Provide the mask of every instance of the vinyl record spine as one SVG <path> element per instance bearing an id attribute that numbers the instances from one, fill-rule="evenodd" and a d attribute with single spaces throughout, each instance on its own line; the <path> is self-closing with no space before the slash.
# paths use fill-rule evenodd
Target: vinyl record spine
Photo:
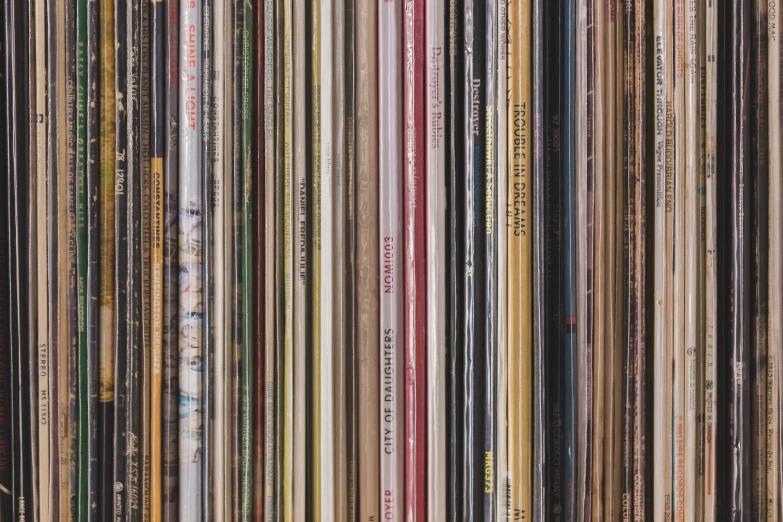
<path id="1" fill-rule="evenodd" d="M 293 517 L 293 453 L 294 433 L 293 428 L 294 368 L 293 275 L 293 243 L 294 203 L 292 198 L 293 182 L 293 158 L 292 154 L 293 126 L 292 100 L 293 92 L 293 5 L 292 0 L 282 0 L 282 60 L 283 64 L 281 81 L 283 100 L 281 117 L 283 121 L 282 130 L 283 145 L 282 156 L 283 167 L 281 174 L 283 201 L 282 217 L 283 239 L 283 286 L 282 290 L 283 306 L 281 311 L 284 316 L 282 370 L 282 392 L 281 403 L 283 414 L 281 420 L 283 457 L 281 463 L 282 473 L 281 479 L 282 501 L 280 508 L 280 519 L 286 521 L 291 521 Z"/>
<path id="2" fill-rule="evenodd" d="M 464 341 L 465 361 L 464 393 L 465 466 L 464 501 L 465 519 L 469 521 L 481 519 L 485 516 L 483 435 L 484 415 L 484 395 L 487 391 L 487 382 L 481 348 L 484 341 L 485 316 L 479 312 L 484 302 L 484 290 L 485 285 L 483 232 L 484 228 L 484 165 L 486 90 L 484 73 L 485 45 L 485 5 L 483 1 L 467 0 L 464 4 L 463 18 L 465 31 L 464 64 L 464 89 L 463 94 L 466 117 L 463 124 L 465 175 L 465 196 L 463 200 L 465 245 L 463 261 L 465 294 L 464 311 L 465 337 Z"/>
<path id="3" fill-rule="evenodd" d="M 769 215 L 769 195 L 768 188 L 769 162 L 767 86 L 768 74 L 768 43 L 767 39 L 768 5 L 766 1 L 754 0 L 752 4 L 751 33 L 751 76 L 754 81 L 751 102 L 751 149 L 753 184 L 753 210 L 751 239 L 753 252 L 751 299 L 751 319 L 753 355 L 750 368 L 751 388 L 751 429 L 752 437 L 751 462 L 751 518 L 760 519 L 766 514 L 767 480 L 766 464 L 767 458 L 767 396 L 768 356 L 768 266 L 769 240 L 767 222 Z"/>
<path id="4" fill-rule="evenodd" d="M 100 119 L 99 123 L 100 185 L 99 233 L 101 246 L 100 257 L 100 291 L 99 370 L 100 374 L 99 409 L 100 446 L 99 451 L 99 512 L 103 520 L 111 518 L 113 502 L 112 472 L 114 431 L 113 426 L 114 383 L 115 255 L 115 153 L 116 141 L 115 118 L 115 48 L 114 25 L 114 1 L 100 0 L 99 5 L 99 33 L 98 37 L 100 49 L 99 60 Z"/>
<path id="5" fill-rule="evenodd" d="M 390 2 L 378 2 L 379 88 L 379 179 L 380 227 L 379 252 L 381 280 L 380 289 L 380 334 L 379 338 L 381 387 L 380 417 L 381 421 L 380 493 L 384 516 L 391 521 L 404 520 L 403 502 L 404 458 L 404 412 L 400 405 L 404 403 L 403 386 L 405 375 L 403 368 L 404 338 L 403 294 L 404 284 L 402 214 L 403 167 L 401 160 L 403 154 L 402 99 L 402 0 L 394 0 Z"/>
<path id="6" fill-rule="evenodd" d="M 767 37 L 768 47 L 767 64 L 761 64 L 767 68 L 767 115 L 769 146 L 769 175 L 768 179 L 769 209 L 768 234 L 769 242 L 768 274 L 769 316 L 766 401 L 767 415 L 767 451 L 765 467 L 767 491 L 764 500 L 766 521 L 771 522 L 778 522 L 781 516 L 780 495 L 781 481 L 780 470 L 780 361 L 781 331 L 783 316 L 781 312 L 781 298 L 783 294 L 781 286 L 781 162 L 780 147 L 781 139 L 780 116 L 781 112 L 780 97 L 780 74 L 781 70 L 780 37 L 780 9 L 768 9 Z"/>
<path id="7" fill-rule="evenodd" d="M 163 282 L 162 325 L 162 428 L 161 432 L 162 446 L 161 521 L 170 522 L 178 520 L 179 476 L 179 401 L 178 366 L 179 349 L 178 310 L 179 288 L 179 85 L 179 18 L 180 0 L 164 0 L 165 18 L 165 102 L 164 107 L 165 129 L 165 145 L 163 169 Z"/>
<path id="8" fill-rule="evenodd" d="M 621 188 L 621 158 L 622 154 L 620 125 L 621 117 L 619 61 L 620 57 L 617 49 L 619 22 L 616 3 L 610 2 L 605 5 L 606 34 L 605 39 L 606 50 L 605 85 L 605 159 L 606 171 L 605 183 L 606 249 L 606 285 L 607 289 L 606 308 L 606 375 L 605 386 L 607 401 L 605 412 L 605 484 L 603 501 L 604 515 L 607 520 L 615 520 L 619 517 L 621 509 L 620 487 L 621 409 L 622 383 L 620 377 L 622 369 L 622 356 L 620 348 L 620 299 L 621 269 L 620 256 L 621 226 L 619 209 Z"/>
<path id="9" fill-rule="evenodd" d="M 667 170 L 667 77 L 670 73 L 669 56 L 666 51 L 669 28 L 668 24 L 671 11 L 666 0 L 657 0 L 654 5 L 654 39 L 655 51 L 654 72 L 656 79 L 654 87 L 654 123 L 655 127 L 654 140 L 654 186 L 655 194 L 653 214 L 654 230 L 654 280 L 653 363 L 657 376 L 653 388 L 655 416 L 660 421 L 655 424 L 653 452 L 663 458 L 656 459 L 653 474 L 655 487 L 652 501 L 654 517 L 658 520 L 663 520 L 669 512 L 666 507 L 670 501 L 667 497 L 671 482 L 668 471 L 670 459 L 666 456 L 671 455 L 670 441 L 671 431 L 669 427 L 670 407 L 667 401 L 667 359 L 666 354 L 667 308 L 667 261 L 665 244 L 667 204 L 666 194 Z"/>
<path id="10" fill-rule="evenodd" d="M 497 52 L 497 80 L 496 131 L 494 137 L 496 148 L 495 155 L 496 173 L 494 184 L 497 211 L 495 224 L 497 240 L 497 325 L 496 340 L 497 344 L 496 395 L 497 402 L 496 411 L 497 426 L 496 435 L 496 472 L 495 485 L 496 513 L 499 520 L 507 520 L 509 516 L 509 507 L 506 491 L 509 470 L 508 447 L 508 382 L 507 378 L 508 364 L 507 334 L 508 330 L 508 215 L 508 152 L 509 148 L 508 131 L 509 98 L 508 91 L 508 0 L 497 0 L 497 15 L 498 25 L 496 46 Z"/>
<path id="11" fill-rule="evenodd" d="M 460 144 L 462 137 L 462 110 L 464 106 L 460 92 L 463 86 L 460 68 L 462 61 L 460 34 L 461 35 L 462 6 L 459 0 L 449 0 L 446 11 L 447 42 L 448 58 L 445 63 L 447 100 L 446 119 L 447 130 L 446 167 L 447 199 L 446 203 L 448 228 L 447 245 L 447 326 L 446 330 L 447 370 L 447 418 L 447 486 L 446 513 L 449 518 L 459 519 L 463 514 L 464 452 L 462 422 L 464 418 L 462 395 L 463 370 L 462 361 L 464 330 L 461 324 L 463 295 L 461 255 L 462 236 L 460 235 L 462 216 L 457 203 L 464 196 L 461 187 L 464 166 Z"/>
<path id="12" fill-rule="evenodd" d="M 381 456 L 381 359 L 378 345 L 380 338 L 380 290 L 379 195 L 379 109 L 378 16 L 378 2 L 356 2 L 356 145 L 356 244 L 357 268 L 356 275 L 358 384 L 358 520 L 364 522 L 380 519 L 381 514 L 380 460 Z"/>
<path id="13" fill-rule="evenodd" d="M 274 232 L 278 227 L 274 204 L 275 198 L 275 127 L 276 109 L 274 101 L 274 87 L 277 76 L 274 45 L 275 33 L 275 4 L 273 0 L 264 0 L 263 5 L 263 86 L 264 128 L 263 180 L 264 185 L 263 198 L 265 208 L 264 229 L 264 287 L 267 292 L 274 289 L 275 279 L 274 269 L 275 251 L 275 239 Z M 257 366 L 263 368 L 264 380 L 264 415 L 265 437 L 264 458 L 261 478 L 256 472 L 255 480 L 264 487 L 264 520 L 269 522 L 275 518 L 275 477 L 276 455 L 277 433 L 274 412 L 276 384 L 274 368 L 275 364 L 275 300 L 265 298 L 264 335 L 263 351 L 264 355 L 263 365 L 258 362 Z"/>
<path id="14" fill-rule="evenodd" d="M 647 326 L 648 320 L 646 294 L 647 279 L 646 275 L 647 215 L 647 192 L 646 188 L 647 154 L 647 124 L 646 103 L 640 103 L 648 97 L 646 74 L 647 41 L 646 36 L 647 4 L 642 0 L 636 0 L 634 24 L 635 36 L 635 45 L 634 50 L 636 103 L 634 109 L 635 141 L 635 192 L 636 204 L 634 222 L 636 239 L 635 266 L 637 285 L 634 306 L 637 324 L 635 328 L 635 370 L 637 378 L 635 384 L 634 421 L 634 521 L 642 521 L 648 516 L 647 487 L 647 393 L 646 388 L 647 378 Z"/>
<path id="15" fill-rule="evenodd" d="M 346 420 L 347 516 L 350 520 L 356 520 L 358 513 L 358 478 L 357 474 L 359 429 L 358 424 L 358 369 L 357 322 L 357 297 L 356 288 L 357 278 L 356 231 L 357 225 L 356 202 L 356 176 L 357 160 L 356 117 L 357 113 L 356 98 L 356 0 L 346 0 L 344 8 L 345 33 L 344 37 L 345 143 L 344 175 L 345 221 L 343 228 L 345 232 L 345 292 L 346 298 L 345 315 L 346 345 L 345 368 L 346 396 Z"/>
<path id="16" fill-rule="evenodd" d="M 128 324 L 127 347 L 127 430 L 124 449 L 127 462 L 127 505 L 126 509 L 128 521 L 139 522 L 143 519 L 144 413 L 144 302 L 142 218 L 143 191 L 141 133 L 141 115 L 142 95 L 140 87 L 141 73 L 141 29 L 142 21 L 141 0 L 132 0 L 129 5 L 130 15 L 127 21 L 129 58 L 127 121 L 128 130 L 127 141 L 128 168 L 126 172 L 128 207 L 127 234 L 128 240 L 128 302 L 127 320 Z"/>
<path id="17" fill-rule="evenodd" d="M 445 62 L 444 41 L 446 5 L 444 1 L 426 3 L 425 15 L 426 26 L 424 60 L 426 86 L 424 136 L 420 154 L 426 157 L 426 170 L 423 174 L 423 188 L 426 217 L 426 303 L 426 332 L 427 344 L 426 367 L 426 411 L 427 415 L 426 464 L 427 482 L 426 495 L 422 495 L 428 519 L 434 520 L 446 514 L 446 371 L 446 235 L 445 212 L 446 205 L 444 112 L 445 108 Z"/>
<path id="18" fill-rule="evenodd" d="M 563 263 L 562 267 L 564 328 L 562 344 L 563 384 L 563 468 L 562 483 L 565 488 L 563 492 L 563 515 L 567 521 L 575 516 L 576 479 L 577 419 L 577 387 L 576 345 L 577 341 L 576 268 L 576 187 L 575 126 L 576 110 L 575 106 L 576 42 L 576 0 L 563 0 L 561 17 L 563 43 L 562 50 L 563 75 L 561 116 L 564 126 L 561 135 L 563 149 L 562 154 L 562 184 L 564 225 L 563 230 Z"/>
<path id="19" fill-rule="evenodd" d="M 13 465 L 14 457 L 9 453 L 13 448 L 13 431 L 14 425 L 12 416 L 13 408 L 12 393 L 13 369 L 11 365 L 11 319 L 14 314 L 10 307 L 11 303 L 11 283 L 12 279 L 11 264 L 11 223 L 9 211 L 11 207 L 9 198 L 0 202 L 0 214 L 3 220 L 3 225 L 0 229 L 0 407 L 4 414 L 0 420 L 0 444 L 3 449 L 0 467 L 0 519 L 4 522 L 13 520 Z M 11 166 L 9 146 L 11 142 L 11 135 L 8 124 L 12 121 L 10 113 L 6 113 L 0 132 L 0 145 L 2 153 L 0 161 L 0 187 L 10 195 Z M 7 108 L 5 105 L 9 95 L 11 80 L 5 67 L 10 54 L 3 37 L 0 46 L 0 64 L 3 64 L 0 74 L 3 80 L 0 86 L 0 98 L 4 112 Z M 8 13 L 4 8 L 0 13 L 0 26 L 4 31 Z M 69 345 L 59 348 L 68 353 Z"/>
<path id="20" fill-rule="evenodd" d="M 151 133 L 150 137 L 151 207 L 150 223 L 151 255 L 151 304 L 151 365 L 149 377 L 150 395 L 150 448 L 149 517 L 151 522 L 160 522 L 163 518 L 162 503 L 163 481 L 163 462 L 162 458 L 163 436 L 163 319 L 165 278 L 164 265 L 165 197 L 164 191 L 166 174 L 164 168 L 166 145 L 166 97 L 166 57 L 165 40 L 166 20 L 165 5 L 162 0 L 153 0 L 150 4 L 151 81 L 150 104 Z"/>
<path id="21" fill-rule="evenodd" d="M 311 274 L 308 253 L 308 233 L 309 197 L 307 172 L 309 160 L 307 138 L 307 70 L 306 25 L 307 21 L 306 0 L 293 0 L 293 38 L 292 51 L 293 69 L 292 98 L 293 122 L 293 162 L 291 184 L 293 203 L 292 215 L 293 283 L 293 407 L 292 519 L 296 521 L 307 520 L 307 448 L 308 444 L 307 431 L 307 379 L 308 337 L 309 324 L 307 291 Z"/>
<path id="22" fill-rule="evenodd" d="M 531 51 L 532 83 L 531 109 L 533 116 L 532 157 L 532 194 L 527 201 L 532 201 L 532 288 L 534 303 L 531 308 L 532 316 L 532 409 L 530 419 L 532 426 L 532 501 L 530 505 L 533 519 L 542 520 L 546 517 L 547 484 L 546 397 L 546 336 L 547 332 L 546 315 L 547 306 L 546 269 L 546 250 L 545 145 L 545 115 L 544 92 L 547 87 L 545 83 L 545 20 L 544 16 L 545 2 L 534 0 L 532 4 L 531 20 L 533 31 Z"/>
<path id="23" fill-rule="evenodd" d="M 115 261 L 116 265 L 115 286 L 115 351 L 114 384 L 115 390 L 113 455 L 112 460 L 113 480 L 112 508 L 113 518 L 125 519 L 127 515 L 127 491 L 128 493 L 126 450 L 128 411 L 128 374 L 127 361 L 130 348 L 128 343 L 129 313 L 128 295 L 129 291 L 129 244 L 128 223 L 129 215 L 128 176 L 130 172 L 128 138 L 128 105 L 122 104 L 116 107 L 116 138 L 115 175 Z M 130 98 L 128 87 L 129 71 L 129 49 L 127 39 L 127 21 L 130 15 L 128 5 L 117 3 L 115 13 L 115 37 L 116 63 L 115 86 L 117 97 Z"/>
<path id="24" fill-rule="evenodd" d="M 548 443 L 546 459 L 550 464 L 547 480 L 546 516 L 559 521 L 562 513 L 563 487 L 563 399 L 562 344 L 565 325 L 563 314 L 562 258 L 563 204 L 561 179 L 562 171 L 562 145 L 561 132 L 563 128 L 561 115 L 562 87 L 561 47 L 563 40 L 559 31 L 562 2 L 546 3 L 544 18 L 546 44 L 544 48 L 544 146 L 545 246 L 547 259 L 551 260 L 548 265 L 545 282 L 547 295 L 545 314 L 547 344 L 554 347 L 548 350 L 546 356 L 546 394 L 547 398 L 546 429 Z"/>
<path id="25" fill-rule="evenodd" d="M 13 448 L 13 396 L 11 391 L 13 379 L 11 332 L 11 321 L 14 313 L 11 309 L 11 287 L 12 277 L 11 266 L 12 250 L 11 233 L 10 198 L 0 201 L 0 215 L 4 221 L 0 234 L 0 407 L 4 413 L 0 423 L 0 443 L 4 449 L 0 467 L 0 519 L 4 522 L 13 520 L 13 487 L 14 457 L 10 452 Z M 5 34 L 0 41 L 0 75 L 3 81 L 0 87 L 0 98 L 5 114 L 0 132 L 0 145 L 2 153 L 0 161 L 0 187 L 10 195 L 11 167 L 12 167 L 10 146 L 13 132 L 9 132 L 12 119 L 11 115 L 7 110 L 6 102 L 11 93 L 10 85 L 12 81 L 5 66 L 10 58 L 10 50 L 6 47 Z M 4 7 L 0 12 L 0 28 L 5 31 L 8 12 Z M 68 353 L 69 346 L 62 346 L 60 349 Z"/>
<path id="26" fill-rule="evenodd" d="M 46 63 L 47 46 L 46 37 L 46 13 L 44 0 L 34 0 L 31 4 L 33 16 L 30 33 L 34 37 L 35 49 L 31 62 L 34 67 L 34 84 L 31 90 L 35 98 L 31 109 L 35 116 L 35 126 L 31 131 L 36 135 L 33 144 L 35 168 L 31 170 L 32 189 L 31 194 L 31 221 L 35 236 L 31 265 L 35 266 L 35 287 L 31 286 L 35 301 L 35 329 L 36 349 L 32 352 L 36 359 L 34 366 L 37 384 L 36 392 L 38 432 L 38 470 L 37 487 L 33 494 L 37 497 L 38 517 L 47 521 L 51 514 L 52 489 L 50 459 L 52 451 L 52 442 L 49 431 L 52 408 L 50 401 L 49 363 L 51 356 L 49 309 L 50 292 L 47 217 L 50 211 L 48 193 L 50 180 L 48 168 L 47 147 L 48 138 L 46 130 L 49 114 L 46 107 L 48 74 Z"/>
<path id="27" fill-rule="evenodd" d="M 4 5 L 4 44 L 7 54 L 5 63 L 6 89 L 5 109 L 7 113 L 7 149 L 9 165 L 8 189 L 9 195 L 8 220 L 9 236 L 8 249 L 11 257 L 9 267 L 11 304 L 10 333 L 12 351 L 10 360 L 12 404 L 11 411 L 12 425 L 12 515 L 14 519 L 35 517 L 35 509 L 32 503 L 33 474 L 32 469 L 33 456 L 31 415 L 28 372 L 30 347 L 28 324 L 29 315 L 26 274 L 29 270 L 27 256 L 29 236 L 26 227 L 28 203 L 29 177 L 27 173 L 29 152 L 26 145 L 30 140 L 28 124 L 23 117 L 29 103 L 27 86 L 28 64 L 27 59 L 29 48 L 23 28 L 27 28 L 27 5 L 9 2 Z"/>
<path id="28" fill-rule="evenodd" d="M 213 121 L 214 117 L 213 102 L 213 84 L 214 72 L 212 68 L 214 44 L 213 36 L 214 14 L 214 0 L 202 0 L 201 7 L 201 55 L 200 97 L 197 101 L 201 106 L 202 123 L 200 136 L 199 179 L 201 186 L 202 226 L 202 257 L 203 261 L 202 278 L 202 334 L 201 377 L 202 381 L 201 412 L 201 513 L 206 522 L 213 522 L 214 500 L 214 482 L 213 453 L 215 437 L 213 420 L 214 414 L 214 378 L 215 340 L 214 336 L 215 310 L 217 303 L 214 299 L 214 217 L 215 211 L 214 202 Z M 145 114 L 142 109 L 142 122 Z M 142 0 L 143 4 L 151 0 Z M 142 74 L 142 83 L 146 77 Z"/>
<path id="29" fill-rule="evenodd" d="M 97 444 L 95 426 L 96 372 L 97 354 L 97 312 L 94 308 L 97 296 L 98 269 L 97 218 L 97 140 L 96 118 L 95 64 L 90 65 L 88 58 L 91 52 L 97 52 L 96 45 L 97 34 L 95 4 L 80 1 L 77 5 L 77 79 L 78 83 L 77 106 L 78 132 L 77 137 L 77 175 L 80 182 L 77 206 L 79 213 L 79 257 L 81 314 L 80 325 L 79 376 L 79 449 L 80 455 L 79 520 L 91 520 L 97 518 Z"/>
<path id="30" fill-rule="evenodd" d="M 140 362 L 141 376 L 140 380 L 141 398 L 141 427 L 139 483 L 141 517 L 146 522 L 150 519 L 150 501 L 151 429 L 152 325 L 152 243 L 151 239 L 152 225 L 151 215 L 152 209 L 151 133 L 150 82 L 150 0 L 141 0 L 139 8 L 138 62 L 139 74 L 137 84 L 139 91 L 139 121 L 138 125 L 139 141 L 139 154 L 138 161 L 141 179 L 140 224 L 139 240 L 141 241 L 141 327 Z"/>
<path id="31" fill-rule="evenodd" d="M 729 398 L 730 417 L 729 428 L 732 445 L 732 457 L 730 469 L 731 499 L 730 520 L 743 521 L 751 518 L 750 493 L 750 428 L 750 393 L 748 385 L 751 344 L 750 305 L 750 252 L 749 217 L 745 209 L 749 209 L 751 201 L 750 154 L 751 150 L 750 107 L 750 94 L 747 89 L 750 85 L 750 1 L 743 0 L 732 5 L 731 18 L 730 50 L 731 54 L 730 85 L 731 112 L 730 121 L 733 138 L 731 142 L 731 250 L 730 273 L 731 277 L 730 320 L 731 372 Z"/>
<path id="32" fill-rule="evenodd" d="M 333 102 L 332 117 L 333 178 L 332 188 L 332 240 L 331 245 L 333 264 L 332 295 L 333 349 L 332 375 L 333 425 L 333 462 L 334 515 L 336 521 L 347 518 L 348 505 L 347 432 L 346 406 L 349 399 L 346 377 L 347 354 L 349 347 L 346 337 L 347 304 L 346 243 L 346 202 L 345 198 L 346 152 L 345 31 L 345 9 L 344 0 L 337 0 L 332 3 L 332 98 Z"/>
<path id="33" fill-rule="evenodd" d="M 486 100 L 482 113 L 484 130 L 483 197 L 484 215 L 482 241 L 485 249 L 484 280 L 484 304 L 485 316 L 483 365 L 486 381 L 486 388 L 483 405 L 484 421 L 482 436 L 482 454 L 484 458 L 484 477 L 483 484 L 484 520 L 497 521 L 497 438 L 496 421 L 497 409 L 498 309 L 498 232 L 497 228 L 498 214 L 496 185 L 497 171 L 497 107 L 500 97 L 498 91 L 498 54 L 497 33 L 498 7 L 497 0 L 488 0 L 485 4 L 485 58 L 483 63 Z"/>
<path id="34" fill-rule="evenodd" d="M 180 275 L 178 329 L 190 331 L 190 335 L 179 337 L 179 482 L 180 486 L 179 517 L 182 521 L 199 520 L 202 516 L 202 462 L 203 454 L 201 426 L 203 420 L 202 415 L 203 383 L 201 371 L 205 330 L 203 318 L 203 301 L 205 297 L 203 248 L 204 234 L 204 197 L 201 179 L 202 118 L 203 114 L 201 101 L 202 85 L 202 3 L 194 2 L 184 6 L 180 13 L 180 39 L 182 43 L 182 59 L 180 69 L 179 113 L 185 118 L 179 128 L 179 162 L 182 174 L 179 179 L 179 249 Z"/>
<path id="35" fill-rule="evenodd" d="M 230 172 L 227 168 L 230 151 L 226 146 L 227 140 L 226 74 L 231 64 L 226 59 L 231 39 L 223 37 L 228 20 L 229 0 L 216 0 L 213 5 L 214 12 L 213 27 L 214 43 L 211 84 L 212 96 L 208 103 L 212 116 L 209 148 L 212 152 L 212 173 L 213 179 L 211 203 L 213 208 L 212 250 L 213 254 L 213 337 L 214 341 L 212 386 L 213 386 L 212 414 L 208 420 L 212 427 L 211 467 L 213 475 L 209 482 L 213 498 L 210 516 L 214 520 L 230 520 L 231 480 L 230 454 L 231 418 L 229 392 L 231 380 L 230 363 L 231 346 L 230 327 L 232 316 L 229 295 L 230 286 L 228 244 L 227 224 L 228 196 L 226 174 Z"/>
<path id="36" fill-rule="evenodd" d="M 334 352 L 341 347 L 335 345 L 335 313 L 332 300 L 337 288 L 335 284 L 335 253 L 334 249 L 335 233 L 335 170 L 336 152 L 335 129 L 333 125 L 335 93 L 333 79 L 335 75 L 333 48 L 335 42 L 334 23 L 335 6 L 333 0 L 318 0 L 320 4 L 320 34 L 321 38 L 320 53 L 321 78 L 320 85 L 320 117 L 321 123 L 320 140 L 321 248 L 320 256 L 321 266 L 320 309 L 321 360 L 317 367 L 320 374 L 320 384 L 321 434 L 316 443 L 320 446 L 320 474 L 316 479 L 320 484 L 320 499 L 313 508 L 318 512 L 320 505 L 321 521 L 328 522 L 335 518 L 335 487 L 336 467 L 334 450 L 336 429 L 335 422 L 335 407 L 333 394 L 335 373 Z"/>
<path id="37" fill-rule="evenodd" d="M 406 517 L 426 518 L 426 488 L 416 485 L 426 483 L 426 391 L 426 327 L 426 263 L 425 234 L 419 233 L 425 226 L 425 172 L 426 144 L 424 120 L 426 114 L 423 107 L 425 65 L 423 58 L 425 13 L 424 3 L 414 0 L 405 0 L 403 24 L 404 61 L 403 84 L 404 167 L 403 171 L 404 267 L 405 339 L 404 343 L 405 371 L 405 488 L 404 498 Z"/>
<path id="38" fill-rule="evenodd" d="M 706 59 L 706 87 L 705 96 L 706 118 L 705 138 L 706 154 L 706 260 L 705 283 L 705 349 L 704 372 L 704 402 L 705 420 L 704 425 L 705 457 L 704 469 L 705 481 L 703 502 L 705 522 L 713 522 L 717 519 L 716 506 L 717 414 L 718 359 L 717 337 L 718 304 L 717 257 L 716 253 L 717 239 L 717 127 L 717 93 L 717 62 L 711 57 L 716 57 L 718 49 L 718 9 L 717 2 L 708 2 L 705 9 L 706 29 L 705 55 Z M 770 122 L 777 119 L 771 117 Z"/>
<path id="39" fill-rule="evenodd" d="M 250 201 L 253 193 L 252 148 L 252 117 L 253 111 L 252 88 L 254 77 L 254 60 L 252 40 L 254 32 L 254 13 L 252 0 L 243 0 L 240 37 L 241 51 L 237 57 L 241 62 L 241 74 L 234 79 L 239 85 L 238 101 L 241 108 L 234 116 L 240 121 L 239 170 L 236 174 L 234 190 L 241 195 L 240 220 L 238 224 L 242 248 L 236 255 L 241 257 L 241 313 L 236 314 L 237 321 L 241 321 L 241 365 L 239 406 L 241 414 L 239 456 L 240 454 L 240 521 L 247 522 L 251 519 L 253 511 L 252 491 L 253 485 L 253 448 L 251 427 L 254 426 L 253 387 L 254 350 L 253 305 L 253 261 L 254 257 L 253 224 L 253 211 Z"/>
<path id="40" fill-rule="evenodd" d="M 635 140 L 633 119 L 635 103 L 634 75 L 635 71 L 633 56 L 635 45 L 635 12 L 633 3 L 629 3 L 623 13 L 622 64 L 623 90 L 623 162 L 622 166 L 623 184 L 622 196 L 623 234 L 623 281 L 622 285 L 623 327 L 622 339 L 623 361 L 623 378 L 622 401 L 624 410 L 622 434 L 621 493 L 623 501 L 621 516 L 626 519 L 633 519 L 633 440 L 634 434 L 633 413 L 635 394 L 635 362 L 634 309 L 636 281 L 634 265 L 635 244 L 636 240 L 634 224 L 635 206 L 634 190 L 635 186 Z"/>
<path id="41" fill-rule="evenodd" d="M 699 265 L 700 261 L 701 210 L 700 206 L 701 170 L 701 61 L 698 44 L 699 30 L 697 23 L 698 0 L 688 0 L 687 7 L 685 39 L 687 44 L 687 50 L 685 58 L 686 138 L 687 145 L 685 194 L 685 264 L 685 390 L 684 452 L 686 457 L 684 469 L 685 501 L 685 517 L 691 521 L 700 513 L 701 503 L 696 490 L 698 474 L 700 429 L 697 394 L 700 387 L 699 370 L 701 354 L 703 323 L 702 318 L 703 305 L 700 298 L 701 280 L 704 273 L 703 267 Z"/>
<path id="42" fill-rule="evenodd" d="M 609 252 L 607 250 L 607 222 L 612 216 L 606 212 L 608 199 L 606 193 L 607 157 L 605 142 L 605 70 L 607 59 L 605 44 L 606 32 L 605 3 L 594 0 L 592 4 L 594 29 L 593 38 L 594 66 L 594 155 L 594 248 L 593 252 L 594 272 L 594 310 L 592 318 L 593 338 L 593 366 L 588 370 L 592 372 L 593 386 L 593 417 L 592 444 L 593 450 L 591 472 L 591 517 L 602 518 L 604 511 L 605 472 L 604 454 L 606 431 L 606 404 L 607 330 L 606 320 L 607 300 L 607 273 Z"/>
<path id="43" fill-rule="evenodd" d="M 73 521 L 77 516 L 78 487 L 79 483 L 77 474 L 78 464 L 78 378 L 79 320 L 78 305 L 79 301 L 77 269 L 78 265 L 77 252 L 77 216 L 76 197 L 77 191 L 76 144 L 77 128 L 76 111 L 77 107 L 76 44 L 76 1 L 69 0 L 65 3 L 64 38 L 65 64 L 64 85 L 65 97 L 64 124 L 61 129 L 65 135 L 65 147 L 66 165 L 65 165 L 67 200 L 65 204 L 67 216 L 67 223 L 68 295 L 68 367 L 67 371 L 68 415 L 68 470 L 69 476 L 68 493 L 66 497 L 68 520 Z"/>

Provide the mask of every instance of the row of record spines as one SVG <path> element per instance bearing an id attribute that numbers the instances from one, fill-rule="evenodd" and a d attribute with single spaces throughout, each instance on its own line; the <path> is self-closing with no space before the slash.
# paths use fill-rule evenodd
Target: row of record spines
<path id="1" fill-rule="evenodd" d="M 131 281 L 133 281 L 132 277 L 130 280 Z M 642 431 L 643 431 L 643 430 L 642 429 Z"/>

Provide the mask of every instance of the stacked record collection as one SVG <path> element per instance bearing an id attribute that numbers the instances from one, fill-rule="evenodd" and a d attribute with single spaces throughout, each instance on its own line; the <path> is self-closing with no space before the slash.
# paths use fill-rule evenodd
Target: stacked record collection
<path id="1" fill-rule="evenodd" d="M 0 522 L 267 522 L 756 521 L 783 522 L 783 104 L 781 12 L 776 0 L 0 0 Z"/>

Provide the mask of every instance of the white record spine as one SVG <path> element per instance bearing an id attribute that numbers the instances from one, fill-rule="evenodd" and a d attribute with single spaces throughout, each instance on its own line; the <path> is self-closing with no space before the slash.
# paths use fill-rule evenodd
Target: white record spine
<path id="1" fill-rule="evenodd" d="M 428 417 L 427 430 L 428 463 L 427 506 L 429 520 L 438 520 L 446 510 L 446 416 L 446 383 L 445 324 L 446 296 L 445 262 L 446 244 L 445 209 L 446 197 L 445 174 L 445 85 L 444 21 L 445 7 L 443 0 L 433 0 L 426 3 L 426 90 L 427 94 L 426 145 L 426 198 L 427 302 L 432 304 L 427 307 L 427 395 L 428 399 L 427 410 Z"/>
<path id="2" fill-rule="evenodd" d="M 381 511 L 388 522 L 403 521 L 403 411 L 399 408 L 403 401 L 403 329 L 402 302 L 403 297 L 402 264 L 402 85 L 402 0 L 379 0 L 379 104 L 380 108 L 379 151 L 380 185 L 380 271 L 381 277 L 380 300 L 381 402 L 380 407 L 381 425 Z"/>

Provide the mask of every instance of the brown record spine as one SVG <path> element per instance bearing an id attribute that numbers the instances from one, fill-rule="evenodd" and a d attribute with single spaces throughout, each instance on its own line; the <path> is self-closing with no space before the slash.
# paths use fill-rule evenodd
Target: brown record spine
<path id="1" fill-rule="evenodd" d="M 357 175 L 356 179 L 357 225 L 356 236 L 357 258 L 357 346 L 359 390 L 358 421 L 358 521 L 365 522 L 380 520 L 381 515 L 380 466 L 380 351 L 377 344 L 380 337 L 379 322 L 380 318 L 379 301 L 380 276 L 379 261 L 379 230 L 378 127 L 378 1 L 358 1 L 357 6 L 356 39 L 356 103 Z"/>

